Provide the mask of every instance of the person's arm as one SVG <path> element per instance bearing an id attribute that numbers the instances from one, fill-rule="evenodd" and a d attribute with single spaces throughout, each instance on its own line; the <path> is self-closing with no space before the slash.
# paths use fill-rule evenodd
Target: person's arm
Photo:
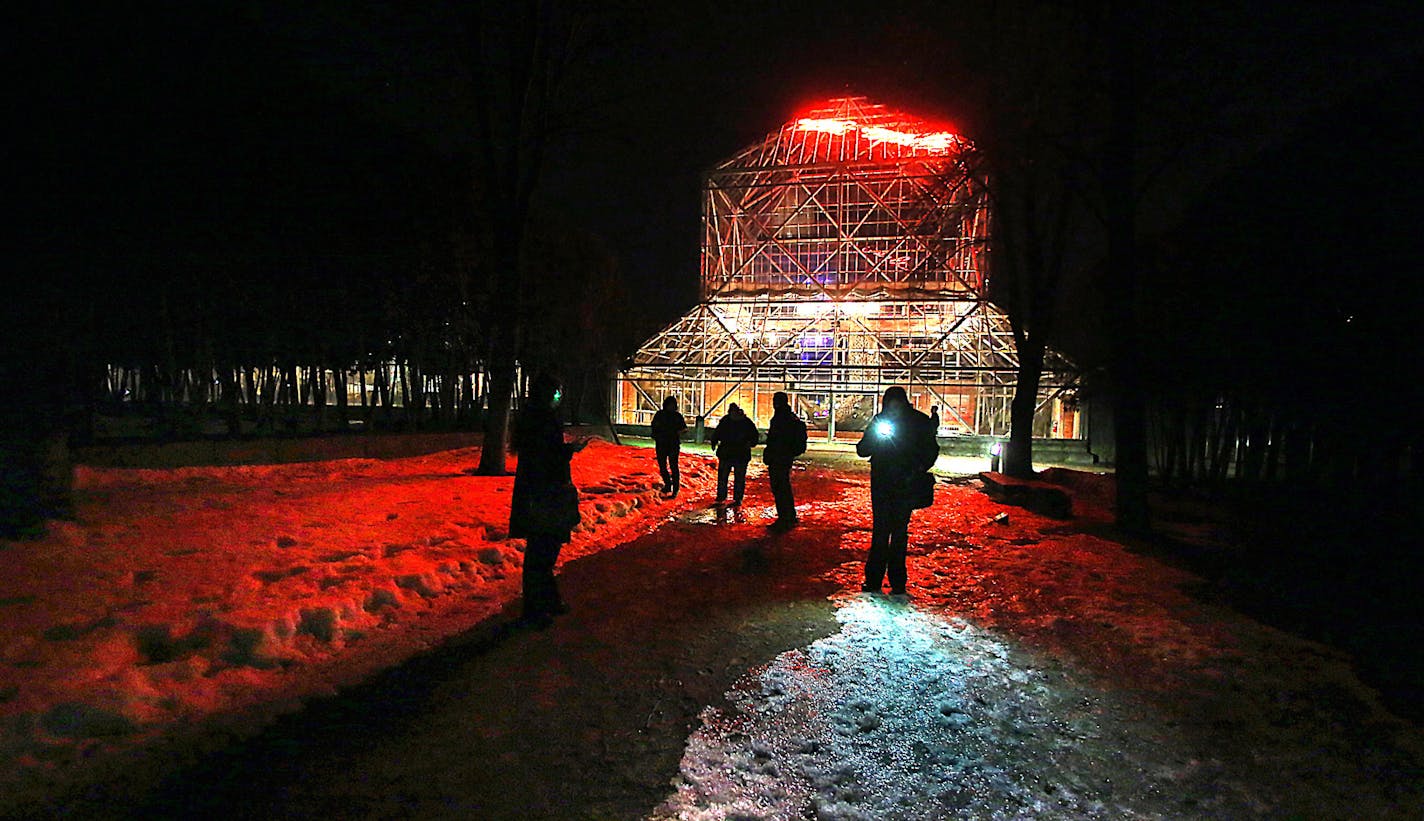
<path id="1" fill-rule="evenodd" d="M 878 419 L 878 415 L 871 418 L 862 434 L 862 438 L 858 442 L 856 448 L 858 455 L 864 457 L 870 457 L 874 455 L 875 451 L 875 434 L 873 433 L 875 425 Z"/>
<path id="2" fill-rule="evenodd" d="M 765 441 L 766 446 L 763 455 L 764 461 L 770 460 L 775 461 L 780 459 L 782 451 L 786 450 L 784 442 L 785 434 L 781 419 L 774 415 L 770 421 Z"/>

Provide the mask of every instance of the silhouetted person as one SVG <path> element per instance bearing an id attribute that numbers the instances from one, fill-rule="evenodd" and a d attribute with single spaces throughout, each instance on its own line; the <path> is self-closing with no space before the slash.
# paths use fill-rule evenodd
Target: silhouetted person
<path id="1" fill-rule="evenodd" d="M 680 491 L 680 478 L 679 461 L 681 437 L 687 426 L 685 419 L 678 410 L 675 398 L 670 396 L 665 398 L 662 408 L 654 416 L 651 422 L 651 434 L 654 441 L 656 456 L 663 483 L 662 491 L 675 496 Z"/>
<path id="2" fill-rule="evenodd" d="M 720 505 L 726 503 L 729 473 L 734 476 L 732 505 L 739 506 L 744 498 L 746 469 L 751 457 L 751 449 L 759 443 L 760 436 L 752 420 L 746 416 L 737 404 L 732 403 L 719 423 L 709 436 L 708 441 L 714 447 L 718 461 L 718 486 L 716 503 Z"/>
<path id="3" fill-rule="evenodd" d="M 554 570 L 562 545 L 569 541 L 572 529 L 579 523 L 578 493 L 571 480 L 571 457 L 588 443 L 586 438 L 567 443 L 556 411 L 562 395 L 557 379 L 542 374 L 533 381 L 527 400 L 516 420 L 512 443 L 518 457 L 511 504 L 509 537 L 527 539 L 522 578 L 523 583 L 522 622 L 541 627 L 546 626 L 553 616 L 566 611 L 555 581 Z"/>
<path id="4" fill-rule="evenodd" d="M 913 480 L 933 467 L 938 455 L 938 445 L 933 424 L 928 416 L 914 409 L 909 403 L 904 389 L 897 386 L 885 390 L 880 412 L 871 419 L 857 447 L 857 454 L 871 459 L 871 488 L 873 523 L 871 546 L 866 561 L 863 592 L 879 592 L 888 573 L 892 594 L 904 594 L 907 579 L 906 556 L 908 541 L 908 526 L 913 508 Z"/>
<path id="5" fill-rule="evenodd" d="M 773 398 L 774 413 L 769 425 L 763 457 L 763 461 L 767 467 L 768 480 L 776 505 L 777 519 L 773 526 L 778 529 L 786 529 L 795 526 L 798 522 L 790 476 L 792 464 L 795 458 L 805 452 L 807 443 L 807 426 L 795 413 L 785 392 L 776 392 Z"/>

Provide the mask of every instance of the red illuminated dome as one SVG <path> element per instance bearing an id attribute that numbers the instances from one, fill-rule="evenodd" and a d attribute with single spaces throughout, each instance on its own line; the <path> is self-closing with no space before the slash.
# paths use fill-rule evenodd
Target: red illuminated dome
<path id="1" fill-rule="evenodd" d="M 968 147 L 968 142 L 959 134 L 859 97 L 833 98 L 787 124 L 760 144 L 750 147 L 728 161 L 727 165 L 774 166 L 952 156 Z"/>

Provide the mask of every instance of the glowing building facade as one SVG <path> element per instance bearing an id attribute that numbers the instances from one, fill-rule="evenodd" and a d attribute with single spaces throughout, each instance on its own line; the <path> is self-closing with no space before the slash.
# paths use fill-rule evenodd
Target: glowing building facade
<path id="1" fill-rule="evenodd" d="M 828 435 L 861 430 L 886 386 L 901 384 L 921 411 L 938 410 L 942 434 L 1006 435 L 1017 360 L 1008 320 L 985 299 L 987 244 L 990 216 L 984 191 L 957 160 L 967 143 L 957 135 L 859 98 L 841 98 L 787 125 L 708 172 L 704 187 L 700 303 L 646 342 L 614 384 L 616 422 L 645 426 L 668 395 L 676 398 L 683 414 L 715 424 L 731 402 L 737 403 L 764 427 L 770 418 L 773 392 L 787 390 L 801 416 Z M 1077 417 L 1069 391 L 1073 376 L 1051 355 L 1043 381 L 1035 436 L 1077 437 Z"/>

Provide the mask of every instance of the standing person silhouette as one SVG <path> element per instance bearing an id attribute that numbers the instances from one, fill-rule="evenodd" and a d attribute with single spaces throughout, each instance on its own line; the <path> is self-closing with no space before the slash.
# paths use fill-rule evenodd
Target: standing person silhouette
<path id="1" fill-rule="evenodd" d="M 753 422 L 736 403 L 731 403 L 727 412 L 707 439 L 715 450 L 718 462 L 718 484 L 716 504 L 721 505 L 726 504 L 729 473 L 734 477 L 732 507 L 740 506 L 744 498 L 746 469 L 751 457 L 751 449 L 760 442 L 760 435 Z"/>
<path id="2" fill-rule="evenodd" d="M 893 595 L 906 594 L 908 527 L 913 507 L 912 480 L 932 467 L 938 456 L 938 444 L 930 418 L 912 407 L 903 388 L 893 385 L 884 392 L 881 411 L 871 419 L 857 447 L 858 455 L 871 458 L 871 492 L 873 523 L 871 544 L 866 560 L 863 592 L 881 592 L 887 574 Z"/>
<path id="3" fill-rule="evenodd" d="M 676 398 L 669 396 L 664 399 L 662 409 L 656 413 L 651 421 L 651 434 L 654 441 L 656 456 L 663 483 L 662 493 L 677 496 L 680 489 L 680 477 L 679 460 L 681 436 L 687 428 L 686 420 L 678 410 Z"/>
<path id="4" fill-rule="evenodd" d="M 512 444 L 518 458 L 511 503 L 509 537 L 527 539 L 522 576 L 523 594 L 521 622 L 540 628 L 549 626 L 553 616 L 567 611 L 554 578 L 554 570 L 562 545 L 569 541 L 572 529 L 579 523 L 578 492 L 571 481 L 571 457 L 588 443 L 587 437 L 567 442 L 556 411 L 562 396 L 558 379 L 543 373 L 533 381 L 527 399 L 516 420 Z"/>
<path id="5" fill-rule="evenodd" d="M 805 423 L 794 413 L 786 392 L 775 392 L 773 399 L 774 413 L 769 425 L 762 461 L 766 464 L 769 483 L 776 504 L 777 520 L 771 527 L 779 530 L 788 529 L 795 526 L 798 522 L 790 476 L 791 467 L 795 457 L 805 452 L 807 441 L 807 429 Z"/>

